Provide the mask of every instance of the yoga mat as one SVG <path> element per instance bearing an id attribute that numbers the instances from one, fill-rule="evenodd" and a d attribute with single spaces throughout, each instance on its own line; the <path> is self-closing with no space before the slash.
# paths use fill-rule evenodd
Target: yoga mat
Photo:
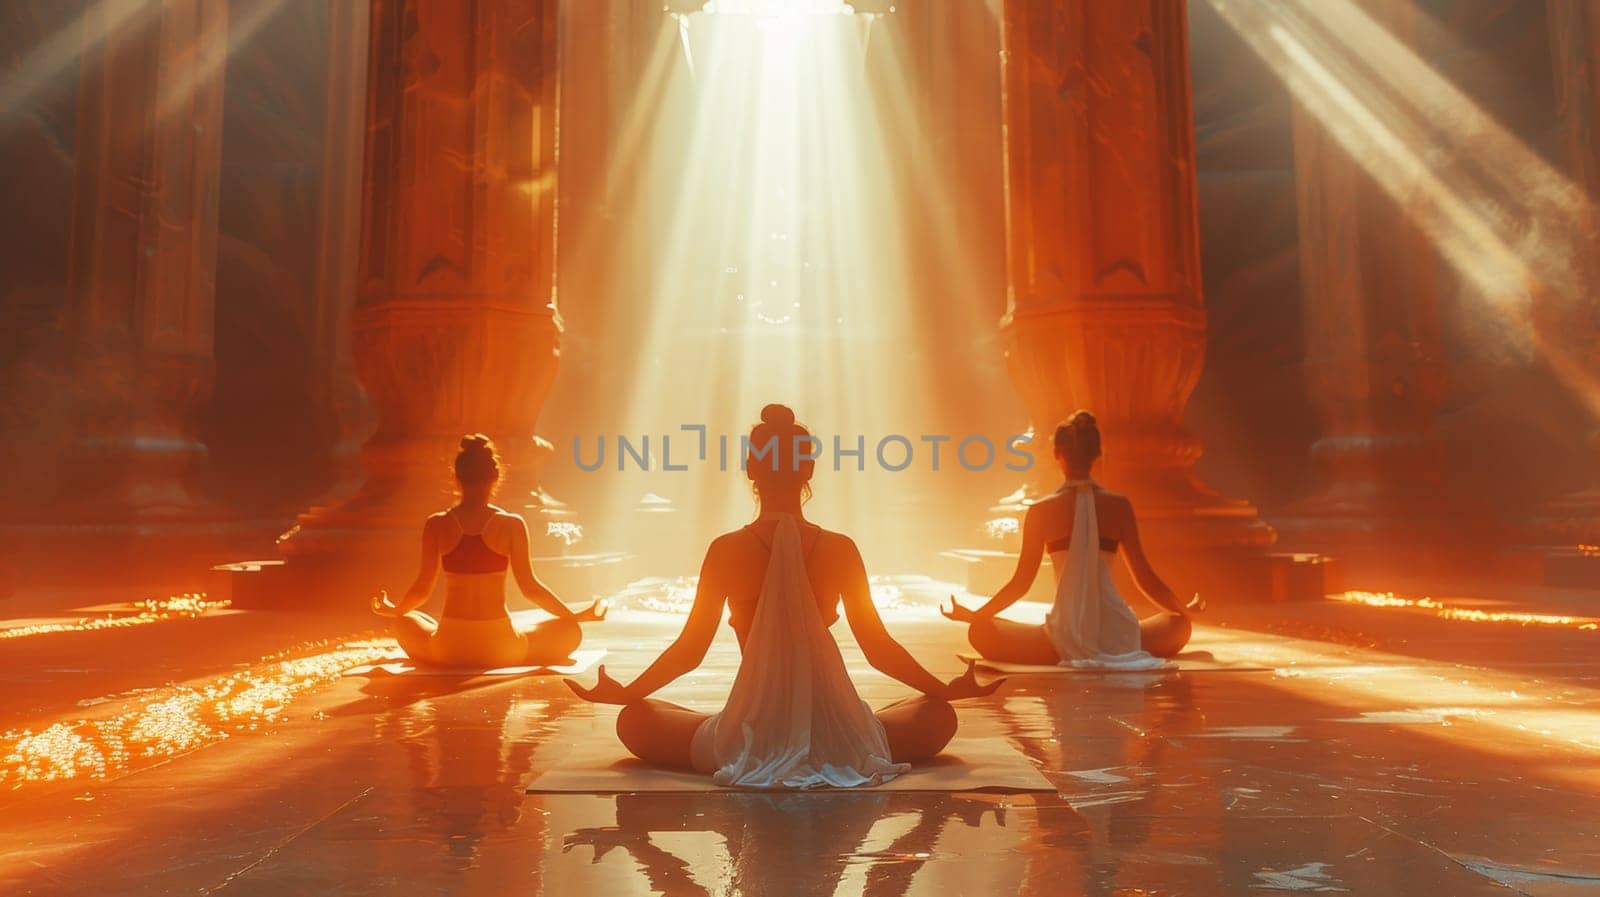
<path id="1" fill-rule="evenodd" d="M 969 652 L 961 652 L 956 655 L 963 661 L 975 662 L 979 668 L 999 673 L 1014 675 L 1075 675 L 1136 674 L 1159 675 L 1183 672 L 1267 672 L 1272 668 L 1238 662 L 1218 660 L 1208 652 L 1192 652 L 1174 657 L 1176 666 L 1144 670 L 1134 670 L 1103 668 L 1079 668 L 1070 666 L 1021 664 L 990 660 Z"/>
<path id="2" fill-rule="evenodd" d="M 659 769 L 629 756 L 609 730 L 580 740 L 555 768 L 532 774 L 525 783 L 529 794 L 609 794 L 655 792 L 711 792 L 756 790 L 723 788 L 714 784 L 709 775 Z M 1013 793 L 1058 791 L 1033 764 L 1002 736 L 987 738 L 955 738 L 944 753 L 879 787 L 855 789 L 810 789 L 828 793 L 863 791 L 916 792 L 970 792 Z M 808 792 L 785 790 L 785 794 L 803 794 Z"/>
<path id="3" fill-rule="evenodd" d="M 536 666 L 513 666 L 490 669 L 428 666 L 415 664 L 399 652 L 382 662 L 354 667 L 344 671 L 343 676 L 348 677 L 387 675 L 398 676 L 428 676 L 451 677 L 492 676 L 518 676 L 536 674 L 574 675 L 586 672 L 607 655 L 605 649 L 573 651 L 573 662 L 567 665 L 546 667 Z"/>

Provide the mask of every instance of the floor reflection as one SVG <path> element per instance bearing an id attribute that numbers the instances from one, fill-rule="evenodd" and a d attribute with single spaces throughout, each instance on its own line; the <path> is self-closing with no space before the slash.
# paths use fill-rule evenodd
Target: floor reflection
<path id="1" fill-rule="evenodd" d="M 470 889 L 476 883 L 491 891 L 497 882 L 526 882 L 534 893 L 543 893 L 541 861 L 549 833 L 542 811 L 524 812 L 523 784 L 531 769 L 539 746 L 549 740 L 560 700 L 527 697 L 515 684 L 481 678 L 466 680 L 432 677 L 402 677 L 387 681 L 375 681 L 363 691 L 389 709 L 373 716 L 376 741 L 394 745 L 403 760 L 410 786 L 379 802 L 396 827 L 404 828 L 402 865 L 422 866 Z M 473 700 L 461 700 L 462 693 L 478 691 Z M 509 841 L 522 849 L 504 850 Z"/>
<path id="2" fill-rule="evenodd" d="M 738 894 L 807 897 L 860 894 L 870 897 L 899 897 L 908 893 L 929 864 L 958 859 L 970 864 L 975 856 L 965 848 L 984 845 L 993 834 L 1007 835 L 1008 798 L 986 795 L 933 795 L 894 792 L 788 794 L 736 793 L 618 795 L 613 825 L 580 828 L 565 836 L 565 852 L 588 853 L 593 863 L 603 862 L 615 851 L 626 853 L 653 893 L 672 895 Z"/>
<path id="3" fill-rule="evenodd" d="M 1093 897 L 1126 893 L 1125 857 L 1148 854 L 1152 839 L 1152 820 L 1172 808 L 1163 807 L 1161 788 L 1175 778 L 1192 780 L 1185 768 L 1191 759 L 1166 736 L 1197 731 L 1202 723 L 1190 676 L 1129 673 L 1027 681 L 1019 677 L 1016 690 L 999 706 L 1001 727 L 1027 755 L 1059 783 L 1067 806 L 1046 809 L 1026 827 L 1026 870 L 1018 893 L 1025 896 L 1061 893 L 1067 881 L 1071 891 Z M 1216 856 L 1203 842 L 1218 830 L 1211 820 L 1198 818 L 1183 825 L 1182 849 L 1206 856 Z"/>
<path id="4" fill-rule="evenodd" d="M 0 840 L 0 893 L 121 893 L 336 894 L 871 895 L 902 897 L 951 894 L 1223 895 L 1311 891 L 1362 894 L 1503 895 L 1507 879 L 1531 893 L 1554 881 L 1599 881 L 1594 754 L 1565 750 L 1567 731 L 1512 733 L 1512 714 L 1579 710 L 1590 688 L 1277 637 L 1211 632 L 1210 647 L 1275 669 L 1269 672 L 1015 676 L 1002 694 L 961 707 L 963 736 L 1008 740 L 1043 770 L 1060 793 L 1020 796 L 867 791 L 841 794 L 524 794 L 526 780 L 569 761 L 575 730 L 609 727 L 609 716 L 575 699 L 556 677 L 349 677 L 303 694 L 271 723 L 113 780 L 11 791 Z M 640 668 L 665 637 L 665 627 L 615 621 L 617 668 Z M 671 697 L 708 706 L 724 692 L 738 653 L 728 645 L 712 653 L 707 671 Z M 921 629 L 908 622 L 920 655 L 953 657 L 956 636 L 932 620 Z M 874 701 L 890 691 L 869 677 Z"/>

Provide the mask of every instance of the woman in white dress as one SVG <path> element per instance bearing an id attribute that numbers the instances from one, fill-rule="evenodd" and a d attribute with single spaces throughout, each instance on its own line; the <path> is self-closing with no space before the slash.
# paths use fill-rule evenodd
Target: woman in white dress
<path id="1" fill-rule="evenodd" d="M 969 624 L 969 642 L 986 659 L 1013 663 L 1113 669 L 1161 668 L 1187 644 L 1193 629 L 1187 613 L 1204 607 L 1197 598 L 1184 605 L 1152 569 L 1140 542 L 1135 514 L 1127 498 L 1100 488 L 1089 476 L 1102 448 L 1097 422 L 1088 411 L 1078 411 L 1055 431 L 1053 448 L 1066 476 L 1062 487 L 1028 507 L 1023 523 L 1021 551 L 1013 577 L 989 602 L 974 610 L 954 601 L 945 616 Z M 1001 619 L 997 615 L 1021 598 L 1032 584 L 1047 550 L 1057 577 L 1057 594 L 1043 626 Z M 1140 621 L 1119 593 L 1111 577 L 1109 562 L 1120 549 L 1138 588 L 1164 610 Z"/>
<path id="2" fill-rule="evenodd" d="M 709 773 L 718 784 L 733 787 L 777 789 L 871 786 L 887 781 L 940 752 L 954 735 L 957 720 L 949 701 L 991 694 L 1001 682 L 979 685 L 971 665 L 963 675 L 944 683 L 924 669 L 887 631 L 873 603 L 861 556 L 852 539 L 805 521 L 802 512 L 814 466 L 814 439 L 785 405 L 768 405 L 752 432 L 746 470 L 756 490 L 760 511 L 755 522 L 713 540 L 704 560 L 693 605 L 680 636 L 631 684 L 623 685 L 600 669 L 597 684 L 590 689 L 568 681 L 577 694 L 591 701 L 624 705 L 617 724 L 619 739 L 634 755 L 652 764 Z M 711 716 L 648 696 L 702 663 L 726 607 L 743 655 L 726 706 Z M 859 698 L 828 627 L 838 619 L 840 603 L 852 632 L 873 667 L 922 693 L 874 712 Z"/>

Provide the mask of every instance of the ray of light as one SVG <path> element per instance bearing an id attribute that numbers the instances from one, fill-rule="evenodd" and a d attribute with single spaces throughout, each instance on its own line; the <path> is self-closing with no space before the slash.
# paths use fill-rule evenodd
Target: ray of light
<path id="1" fill-rule="evenodd" d="M 1530 742 L 1589 758 L 1600 757 L 1600 693 L 1593 689 L 1531 679 L 1523 675 L 1454 664 L 1424 662 L 1400 655 L 1280 636 L 1264 636 L 1239 630 L 1197 627 L 1196 640 L 1240 663 L 1256 663 L 1275 668 L 1274 685 L 1311 691 L 1317 700 L 1362 711 L 1371 722 L 1384 722 L 1384 712 L 1421 720 L 1434 719 L 1433 724 L 1410 727 L 1420 736 L 1447 741 L 1518 761 L 1526 761 Z M 1592 785 L 1593 767 L 1571 762 L 1552 753 L 1549 772 Z"/>
<path id="2" fill-rule="evenodd" d="M 1334 600 L 1371 607 L 1418 610 L 1431 613 L 1443 619 L 1479 623 L 1505 623 L 1526 626 L 1535 626 L 1590 630 L 1600 629 L 1600 618 L 1581 616 L 1510 611 L 1495 611 L 1451 605 L 1428 597 L 1414 598 L 1403 597 L 1391 592 L 1348 591 L 1331 595 Z"/>
<path id="3" fill-rule="evenodd" d="M 1246 0 L 1207 0 L 1283 82 L 1297 102 L 1419 228 L 1482 301 L 1482 308 L 1505 323 L 1507 337 L 1544 360 L 1552 372 L 1596 417 L 1600 417 L 1600 387 L 1595 372 L 1533 324 L 1533 297 L 1544 292 L 1546 301 L 1581 303 L 1591 288 L 1582 261 L 1594 248 L 1594 211 L 1580 188 L 1552 167 L 1354 3 L 1311 0 L 1259 3 Z"/>
<path id="4" fill-rule="evenodd" d="M 247 46 L 274 17 L 285 8 L 286 0 L 255 0 L 253 4 L 245 5 L 243 15 L 230 16 L 225 14 L 200 23 L 202 33 L 193 36 L 184 48 L 187 52 L 183 58 L 175 61 L 169 70 L 175 75 L 169 80 L 164 77 L 157 105 L 157 121 L 162 122 L 174 114 L 191 115 L 196 93 L 218 78 L 224 77 L 228 58 Z M 231 8 L 238 9 L 241 4 L 231 4 Z"/>
<path id="5" fill-rule="evenodd" d="M 856 471 L 854 459 L 843 459 L 849 479 L 833 479 L 831 440 L 836 433 L 851 450 L 864 435 L 869 456 L 879 437 L 888 432 L 922 433 L 927 403 L 902 350 L 916 315 L 904 276 L 905 260 L 892 158 L 861 64 L 872 19 L 833 2 L 806 4 L 717 3 L 679 20 L 688 44 L 664 79 L 653 122 L 629 114 L 621 133 L 636 134 L 640 149 L 617 152 L 616 165 L 644 165 L 654 192 L 641 204 L 658 215 L 651 294 L 636 314 L 642 337 L 636 384 L 624 408 L 622 433 L 651 436 L 652 464 L 661 464 L 661 436 L 672 435 L 675 463 L 697 452 L 697 440 L 681 424 L 704 424 L 710 439 L 705 462 L 694 456 L 695 472 L 651 476 L 618 474 L 608 455 L 612 516 L 623 517 L 644 492 L 667 495 L 696 516 L 683 533 L 722 530 L 749 518 L 750 497 L 738 464 L 738 441 L 766 402 L 786 402 L 825 441 L 815 510 L 839 528 L 870 532 L 869 512 L 906 484 L 891 472 Z M 728 470 L 720 470 L 719 435 L 729 437 Z"/>
<path id="6" fill-rule="evenodd" d="M 98 0 L 67 25 L 33 49 L 0 84 L 0 124 L 8 123 L 18 116 L 53 82 L 65 76 L 82 58 L 87 48 L 94 46 L 118 29 L 132 25 L 139 17 L 159 10 L 159 4 L 153 0 Z"/>

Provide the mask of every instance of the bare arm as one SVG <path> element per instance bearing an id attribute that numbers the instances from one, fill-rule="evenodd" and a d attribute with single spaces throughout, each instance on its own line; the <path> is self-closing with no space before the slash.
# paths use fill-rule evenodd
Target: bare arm
<path id="1" fill-rule="evenodd" d="M 537 576 L 532 569 L 530 557 L 530 543 L 526 523 L 519 515 L 512 515 L 515 519 L 509 559 L 513 575 L 518 588 L 526 598 L 540 608 L 560 619 L 573 620 L 576 616 Z"/>
<path id="2" fill-rule="evenodd" d="M 1153 602 L 1166 609 L 1179 614 L 1186 613 L 1186 606 L 1179 601 L 1170 588 L 1153 569 L 1142 547 L 1136 520 L 1132 508 L 1129 504 L 1126 509 L 1127 521 L 1121 542 L 1124 559 L 1137 586 Z"/>
<path id="3" fill-rule="evenodd" d="M 1009 607 L 1022 597 L 1032 585 L 1040 568 L 1043 554 L 1043 537 L 1039 523 L 1035 519 L 1036 505 L 1029 508 L 1024 517 L 1022 531 L 1022 544 L 1013 576 L 992 598 L 975 612 L 978 617 L 992 617 Z"/>
<path id="4" fill-rule="evenodd" d="M 949 690 L 945 684 L 930 673 L 888 632 L 871 598 L 870 587 L 861 557 L 853 543 L 849 543 L 846 559 L 845 586 L 841 591 L 845 613 L 850 628 L 868 661 L 875 669 L 931 697 L 946 698 Z"/>
<path id="5" fill-rule="evenodd" d="M 436 518 L 430 517 L 425 523 L 423 529 L 420 561 L 417 576 L 396 608 L 395 615 L 402 615 L 421 607 L 429 599 L 437 581 L 441 556 Z"/>
<path id="6" fill-rule="evenodd" d="M 726 589 L 715 557 L 718 553 L 714 542 L 703 563 L 694 600 L 683 628 L 671 645 L 624 690 L 631 701 L 641 700 L 698 666 L 703 660 L 721 622 L 726 601 Z"/>

